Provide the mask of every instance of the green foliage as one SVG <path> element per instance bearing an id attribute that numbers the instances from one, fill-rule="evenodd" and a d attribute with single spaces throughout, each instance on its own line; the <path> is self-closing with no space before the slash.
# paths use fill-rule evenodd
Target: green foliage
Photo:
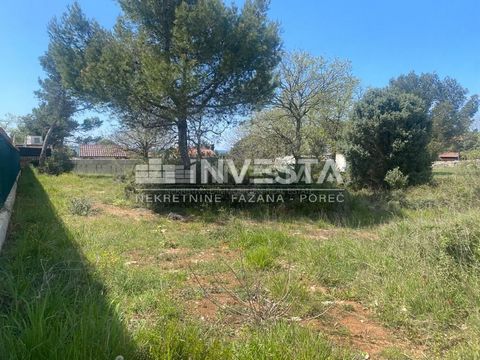
<path id="1" fill-rule="evenodd" d="M 431 171 L 430 155 L 427 150 L 431 132 L 431 124 L 427 116 L 424 102 L 415 95 L 400 93 L 389 90 L 376 89 L 368 91 L 354 109 L 352 124 L 348 134 L 348 147 L 346 155 L 350 163 L 352 181 L 358 185 L 377 187 L 384 187 L 387 172 L 398 167 L 402 173 L 408 177 L 410 184 L 424 183 L 430 179 Z"/>
<path id="2" fill-rule="evenodd" d="M 379 342 L 375 330 L 368 337 L 382 352 L 374 356 L 394 359 L 415 358 L 422 352 L 427 359 L 471 359 L 479 355 L 480 316 L 477 310 L 480 299 L 479 217 L 480 213 L 480 170 L 472 164 L 450 168 L 434 169 L 434 182 L 401 191 L 405 200 L 398 212 L 382 210 L 384 191 L 377 194 L 365 189 L 347 195 L 350 221 L 285 214 L 280 212 L 234 213 L 220 214 L 199 212 L 187 222 L 170 221 L 164 216 L 147 213 L 128 204 L 116 209 L 111 206 L 121 197 L 123 185 L 107 177 L 67 174 L 57 177 L 34 174 L 27 167 L 20 178 L 18 198 L 12 220 L 12 231 L 0 254 L 1 281 L 0 286 L 0 353 L 14 359 L 113 359 L 119 355 L 131 359 L 352 359 L 366 357 L 340 350 L 329 342 L 329 336 L 358 350 L 350 328 L 337 326 L 353 319 L 383 329 L 389 341 Z M 236 268 L 248 253 L 253 255 L 248 268 L 248 278 L 261 285 L 262 294 L 274 303 L 280 303 L 287 288 L 290 294 L 284 301 L 288 309 L 287 320 L 257 324 L 242 322 L 242 318 L 217 308 L 218 318 L 202 318 L 196 303 L 206 301 L 200 289 L 192 285 L 191 272 L 193 268 L 214 299 L 232 298 L 221 287 L 226 287 L 245 300 L 250 299 L 227 270 L 226 264 Z M 94 203 L 111 204 L 93 217 L 69 216 L 68 198 L 86 196 Z"/>
<path id="3" fill-rule="evenodd" d="M 385 177 L 385 182 L 389 187 L 389 188 L 394 190 L 406 188 L 408 184 L 408 175 L 404 175 L 401 171 L 400 168 L 397 167 L 393 169 L 388 171 Z"/>
<path id="4" fill-rule="evenodd" d="M 74 166 L 71 160 L 72 154 L 71 150 L 64 148 L 57 148 L 52 151 L 52 155 L 47 159 L 44 166 L 39 167 L 39 171 L 46 173 L 50 175 L 59 175 L 63 173 L 72 171 Z"/>
<path id="5" fill-rule="evenodd" d="M 260 269 L 263 270 L 271 268 L 274 264 L 275 259 L 277 255 L 275 250 L 270 247 L 263 245 L 264 246 L 259 246 L 252 249 L 246 251 L 245 258 L 247 265 L 251 266 L 256 269 Z"/>
<path id="6" fill-rule="evenodd" d="M 93 272 L 63 221 L 57 217 L 57 210 L 31 170 L 25 167 L 20 178 L 18 197 L 15 206 L 15 215 L 12 220 L 12 230 L 0 256 L 1 281 L 0 286 L 0 304 L 2 311 L 0 318 L 0 352 L 2 358 L 13 359 L 114 359 L 120 354 L 127 358 L 134 358 L 133 347 L 113 304 L 105 299 L 105 289 Z"/>
<path id="7" fill-rule="evenodd" d="M 273 101 L 273 108 L 257 114 L 250 121 L 244 138 L 238 142 L 234 148 L 234 152 L 257 153 L 256 159 L 262 154 L 267 154 L 269 159 L 285 155 L 293 156 L 297 160 L 306 154 L 313 155 L 319 158 L 324 155 L 327 147 L 336 152 L 343 135 L 346 122 L 353 103 L 353 94 L 358 84 L 358 80 L 353 76 L 350 63 L 339 59 L 329 60 L 322 57 L 316 57 L 304 52 L 286 54 L 279 67 L 278 76 L 280 84 Z"/>
<path id="8" fill-rule="evenodd" d="M 2 314 L 0 318 L 0 352 L 12 359 L 114 359 L 120 355 L 126 359 L 259 359 L 295 359 L 299 358 L 338 359 L 351 357 L 348 351 L 335 350 L 322 334 L 294 323 L 275 323 L 258 326 L 226 324 L 220 328 L 195 320 L 184 310 L 189 302 L 179 302 L 173 293 L 184 287 L 183 300 L 191 286 L 185 287 L 186 276 L 183 271 L 166 271 L 156 263 L 139 262 L 128 266 L 127 260 L 134 252 L 142 257 L 143 251 L 157 261 L 156 255 L 165 251 L 159 238 L 161 232 L 151 232 L 158 227 L 158 219 L 137 223 L 109 214 L 101 214 L 94 218 L 68 217 L 68 208 L 63 206 L 65 196 L 90 194 L 95 201 L 109 201 L 114 192 L 121 192 L 121 186 L 104 177 L 79 177 L 70 173 L 57 177 L 39 176 L 40 183 L 30 169 L 26 169 L 21 181 L 12 237 L 0 255 L 0 266 L 3 272 L 0 287 Z M 163 221 L 167 238 L 181 241 L 186 233 L 193 235 L 205 230 L 206 223 L 194 221 L 179 229 L 179 224 Z M 245 236 L 245 243 L 254 246 L 255 239 L 264 244 L 273 236 L 272 245 L 282 246 L 287 240 L 277 232 L 266 231 L 257 237 Z M 229 336 L 237 331 L 238 337 Z M 197 230 L 191 232 L 190 224 Z M 237 329 L 230 332 L 232 326 Z"/>
<path id="9" fill-rule="evenodd" d="M 462 152 L 467 151 L 480 149 L 480 133 L 477 128 L 472 131 L 470 131 L 464 134 L 459 140 L 461 140 L 461 145 L 458 150 Z"/>
<path id="10" fill-rule="evenodd" d="M 416 95 L 424 101 L 432 123 L 432 136 L 430 150 L 434 158 L 442 151 L 453 150 L 461 150 L 464 135 L 469 131 L 480 104 L 478 94 L 467 98 L 468 90 L 463 87 L 454 79 L 448 77 L 441 79 L 436 73 L 425 73 L 418 75 L 413 72 L 406 75 L 402 75 L 397 78 L 390 81 L 390 87 L 396 90 Z"/>
<path id="11" fill-rule="evenodd" d="M 460 150 L 461 160 L 476 160 L 480 159 L 480 133 L 476 129 L 465 134 L 462 138 Z"/>
<path id="12" fill-rule="evenodd" d="M 268 124 L 275 123 L 278 128 L 286 123 L 277 110 L 267 110 L 255 114 L 251 120 L 243 125 L 240 129 L 240 134 L 241 139 L 235 143 L 230 151 L 229 155 L 233 160 L 242 165 L 244 160 L 249 159 L 273 159 L 284 156 L 289 155 L 288 150 L 284 142 L 275 131 L 268 131 Z"/>
<path id="13" fill-rule="evenodd" d="M 320 334 L 311 332 L 297 325 L 289 323 L 279 323 L 271 327 L 254 331 L 253 336 L 247 341 L 241 345 L 235 346 L 236 350 L 236 358 L 244 360 L 252 359 L 333 359 L 331 360 L 354 358 L 352 354 L 347 351 L 342 352 L 333 350 L 329 345 L 328 341 Z"/>
<path id="14" fill-rule="evenodd" d="M 47 146 L 54 145 L 62 145 L 65 138 L 78 128 L 79 124 L 73 117 L 77 110 L 78 105 L 77 100 L 67 92 L 62 83 L 62 79 L 54 62 L 51 54 L 48 50 L 45 55 L 40 58 L 41 66 L 48 75 L 45 79 L 40 80 L 40 89 L 35 92 L 40 102 L 38 107 L 33 110 L 31 117 L 25 119 L 25 127 L 33 134 L 44 136 Z M 51 132 L 47 132 L 50 128 Z"/>
<path id="15" fill-rule="evenodd" d="M 87 20 L 76 3 L 60 21 L 53 21 L 50 27 L 51 47 L 58 68 L 67 87 L 81 98 L 99 105 L 107 106 L 114 111 L 128 115 L 122 120 L 134 126 L 147 120 L 137 118 L 139 114 L 149 115 L 148 124 L 142 123 L 146 127 L 161 127 L 174 128 L 178 133 L 178 143 L 184 166 L 188 162 L 187 145 L 187 133 L 198 118 L 215 119 L 208 130 L 221 128 L 227 115 L 246 112 L 266 103 L 270 99 L 275 87 L 273 71 L 280 59 L 280 43 L 277 24 L 267 20 L 267 2 L 262 0 L 247 1 L 241 10 L 234 6 L 228 6 L 219 0 L 185 1 L 139 1 L 121 0 L 121 4 L 124 14 L 118 20 L 113 33 L 101 28 L 96 22 Z"/>
<path id="16" fill-rule="evenodd" d="M 462 265 L 472 265 L 476 267 L 480 266 L 480 233 L 472 224 L 468 224 L 468 221 L 464 221 L 458 223 L 452 222 L 449 227 L 445 227 L 440 233 L 439 240 L 444 244 L 446 253 L 452 257 L 457 262 Z"/>
<path id="17" fill-rule="evenodd" d="M 21 140 L 23 137 L 21 126 L 22 121 L 22 117 L 9 113 L 8 113 L 0 118 L 0 127 L 6 132 L 8 136 L 12 139 L 16 136 L 16 141 Z"/>
<path id="18" fill-rule="evenodd" d="M 467 151 L 461 153 L 461 158 L 464 160 L 480 160 L 480 148 L 478 149 L 474 149 Z"/>
<path id="19" fill-rule="evenodd" d="M 59 159 L 46 165 L 46 155 L 48 147 L 52 145 L 63 147 L 66 138 L 73 136 L 75 132 L 82 131 L 89 131 L 98 127 L 103 123 L 97 118 L 87 118 L 81 123 L 76 120 L 74 116 L 79 110 L 80 102 L 65 87 L 50 48 L 45 55 L 40 58 L 41 65 L 47 76 L 39 81 L 40 89 L 35 93 L 39 101 L 39 105 L 33 109 L 32 113 L 21 118 L 21 122 L 19 125 L 19 134 L 43 136 L 44 140 L 39 160 L 39 164 L 44 171 L 55 174 L 65 171 L 67 171 L 57 164 L 63 161 Z"/>
<path id="20" fill-rule="evenodd" d="M 74 198 L 70 200 L 70 204 L 69 209 L 71 214 L 74 215 L 83 216 L 87 216 L 91 214 L 92 212 L 92 205 L 89 199 L 85 198 Z"/>

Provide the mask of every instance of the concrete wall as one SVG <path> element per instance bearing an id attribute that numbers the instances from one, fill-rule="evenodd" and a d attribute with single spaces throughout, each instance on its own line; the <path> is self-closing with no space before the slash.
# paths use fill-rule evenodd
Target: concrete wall
<path id="1" fill-rule="evenodd" d="M 73 172 L 79 174 L 106 175 L 126 175 L 134 172 L 136 164 L 142 164 L 142 160 L 132 159 L 107 159 L 103 160 L 91 159 L 77 159 L 73 160 L 74 168 Z"/>
<path id="2" fill-rule="evenodd" d="M 11 189 L 10 193 L 7 198 L 2 208 L 0 208 L 0 251 L 6 238 L 10 220 L 14 205 L 15 201 L 17 186 L 18 180 L 19 176 L 18 174 L 17 179 Z"/>

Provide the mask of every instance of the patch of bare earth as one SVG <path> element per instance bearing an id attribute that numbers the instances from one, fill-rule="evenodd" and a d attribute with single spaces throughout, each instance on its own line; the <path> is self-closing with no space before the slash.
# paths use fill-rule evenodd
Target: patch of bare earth
<path id="1" fill-rule="evenodd" d="M 304 326 L 320 332 L 326 335 L 339 346 L 351 348 L 355 351 L 360 351 L 366 355 L 366 359 L 382 359 L 382 352 L 388 349 L 395 349 L 404 354 L 407 358 L 418 359 L 427 359 L 426 348 L 412 343 L 403 336 L 384 326 L 374 319 L 373 315 L 369 309 L 354 301 L 332 301 L 325 303 L 326 309 L 321 316 L 309 319 L 302 319 L 286 315 L 285 320 L 295 321 Z M 243 311 L 235 294 L 239 284 L 238 280 L 230 271 L 213 276 L 197 276 L 189 280 L 189 285 L 201 289 L 204 296 L 200 299 L 186 301 L 187 311 L 205 321 L 233 325 L 241 324 L 250 320 L 244 315 L 236 313 L 236 309 Z M 310 291 L 319 291 L 327 293 L 329 289 L 319 286 L 313 286 Z"/>
<path id="2" fill-rule="evenodd" d="M 399 350 L 409 358 L 420 359 L 426 359 L 425 348 L 414 344 L 384 326 L 373 319 L 373 316 L 369 309 L 354 301 L 336 301 L 328 304 L 329 308 L 321 318 L 310 320 L 306 320 L 301 322 L 304 326 L 319 330 L 328 335 L 337 344 L 350 347 L 356 350 L 359 350 L 368 355 L 368 359 L 381 359 L 382 351 L 393 348 Z"/>
<path id="3" fill-rule="evenodd" d="M 229 272 L 223 272 L 212 275 L 200 275 L 191 273 L 187 282 L 187 286 L 201 292 L 201 297 L 186 301 L 186 309 L 191 315 L 199 318 L 203 321 L 212 322 L 222 322 L 230 325 L 243 323 L 244 319 L 237 311 L 239 303 L 236 293 L 236 289 L 238 286 L 238 281 L 233 273 Z"/>
<path id="4" fill-rule="evenodd" d="M 353 238 L 365 240 L 378 240 L 379 238 L 377 234 L 373 232 L 365 230 L 361 230 L 347 231 L 343 229 L 320 228 L 313 226 L 302 226 L 304 227 L 299 227 L 289 232 L 293 236 L 298 236 L 310 240 L 329 240 L 338 235 L 344 234 L 352 237 Z"/>
<path id="5" fill-rule="evenodd" d="M 314 228 L 316 229 L 311 228 L 313 229 L 294 230 L 289 233 L 293 236 L 299 236 L 303 238 L 314 240 L 327 240 L 339 232 L 332 229 L 322 229 Z"/>
<path id="6" fill-rule="evenodd" d="M 125 254 L 126 260 L 125 264 L 132 266 L 147 266 L 156 265 L 165 270 L 178 270 L 187 269 L 198 264 L 211 262 L 219 260 L 229 261 L 231 259 L 235 256 L 235 252 L 225 247 L 206 249 L 208 250 L 190 250 L 192 249 L 177 247 L 179 248 L 161 249 L 156 250 L 150 249 L 146 252 L 142 250 L 134 250 Z"/>
<path id="7" fill-rule="evenodd" d="M 112 215 L 116 217 L 126 218 L 137 221 L 146 220 L 153 220 L 157 218 L 157 215 L 149 209 L 141 208 L 128 208 L 120 207 L 112 205 L 96 203 L 94 208 L 100 212 L 98 213 L 103 213 L 108 215 Z"/>
<path id="8" fill-rule="evenodd" d="M 225 246 L 198 251 L 185 248 L 158 249 L 158 253 L 152 253 L 151 248 L 147 252 L 140 250 L 135 250 L 126 254 L 126 265 L 138 267 L 156 265 L 167 271 L 185 270 L 189 272 L 189 277 L 186 283 L 186 287 L 197 292 L 197 296 L 193 299 L 182 300 L 188 313 L 206 322 L 219 323 L 230 326 L 246 323 L 249 319 L 244 313 L 241 302 L 238 297 L 238 291 L 241 285 L 238 279 L 232 271 L 220 271 L 213 274 L 196 274 L 191 270 L 198 264 L 222 261 L 227 263 L 238 258 L 238 253 Z M 428 359 L 425 353 L 426 349 L 407 340 L 399 333 L 395 332 L 376 321 L 371 311 L 359 303 L 351 301 L 333 301 L 325 304 L 327 309 L 320 317 L 311 319 L 302 319 L 294 317 L 286 317 L 286 320 L 294 321 L 304 326 L 326 334 L 332 341 L 340 346 L 345 346 L 366 354 L 368 359 L 381 359 L 383 351 L 387 349 L 396 349 L 412 359 Z M 336 230 L 326 229 L 315 229 L 311 228 L 309 232 L 301 231 L 298 235 L 313 239 L 329 239 L 335 234 Z M 354 231 L 354 237 L 375 240 L 375 236 L 368 232 L 360 232 Z M 329 293 L 329 289 L 321 286 L 312 286 L 309 290 Z"/>

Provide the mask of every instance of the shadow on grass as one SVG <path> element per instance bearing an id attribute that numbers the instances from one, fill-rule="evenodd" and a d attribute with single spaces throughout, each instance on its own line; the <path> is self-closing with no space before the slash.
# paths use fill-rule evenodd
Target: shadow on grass
<path id="1" fill-rule="evenodd" d="M 323 221 L 339 227 L 358 228 L 386 223 L 395 218 L 401 217 L 402 213 L 397 206 L 391 202 L 388 193 L 379 192 L 377 193 L 360 191 L 351 193 L 345 192 L 344 202 L 340 203 L 303 202 L 305 203 L 293 202 L 262 204 L 231 204 L 230 203 L 176 206 L 171 204 L 153 204 L 152 210 L 161 215 L 166 215 L 173 212 L 188 216 L 193 216 L 200 220 L 211 223 L 222 221 L 226 217 L 232 216 L 245 218 L 256 222 L 273 221 L 287 222 L 308 221 Z"/>
<path id="2" fill-rule="evenodd" d="M 73 238 L 57 215 L 46 193 L 30 168 L 25 168 L 20 179 L 18 196 L 13 217 L 10 235 L 0 256 L 0 359 L 114 359 L 121 354 L 126 359 L 137 358 L 135 347 L 117 314 L 114 307 L 105 297 L 106 291 L 77 246 Z"/>

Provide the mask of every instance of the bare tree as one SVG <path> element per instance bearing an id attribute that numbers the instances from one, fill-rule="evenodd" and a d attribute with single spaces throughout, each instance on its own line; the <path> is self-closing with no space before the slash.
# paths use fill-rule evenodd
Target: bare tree
<path id="1" fill-rule="evenodd" d="M 224 119 L 220 121 L 218 119 L 205 117 L 198 117 L 191 122 L 191 129 L 189 133 L 189 141 L 195 146 L 196 150 L 196 157 L 199 161 L 202 157 L 202 147 L 208 143 L 213 144 L 215 140 L 219 138 L 232 123 L 232 122 L 227 119 Z"/>
<path id="2" fill-rule="evenodd" d="M 139 126 L 134 127 L 122 126 L 116 130 L 112 138 L 113 141 L 126 151 L 131 152 L 138 155 L 144 159 L 147 160 L 152 152 L 159 152 L 167 149 L 173 145 L 175 140 L 175 135 L 164 129 L 155 128 L 151 129 Z"/>
<path id="3" fill-rule="evenodd" d="M 0 119 L 0 126 L 10 137 L 12 132 L 13 131 L 17 128 L 21 118 L 20 117 L 10 113 L 4 115 L 4 117 Z"/>
<path id="4" fill-rule="evenodd" d="M 279 74 L 280 86 L 274 98 L 273 109 L 267 116 L 263 116 L 261 120 L 265 129 L 283 142 L 297 163 L 303 152 L 309 146 L 319 146 L 318 141 L 321 136 L 327 135 L 337 141 L 340 132 L 339 121 L 343 120 L 350 107 L 350 101 L 353 95 L 353 91 L 357 85 L 357 81 L 351 74 L 351 68 L 349 62 L 338 60 L 329 61 L 321 57 L 316 57 L 304 52 L 297 52 L 286 55 L 279 68 Z M 322 128 L 322 120 L 326 120 L 324 124 L 335 125 Z M 313 134 L 316 141 L 312 141 Z"/>

